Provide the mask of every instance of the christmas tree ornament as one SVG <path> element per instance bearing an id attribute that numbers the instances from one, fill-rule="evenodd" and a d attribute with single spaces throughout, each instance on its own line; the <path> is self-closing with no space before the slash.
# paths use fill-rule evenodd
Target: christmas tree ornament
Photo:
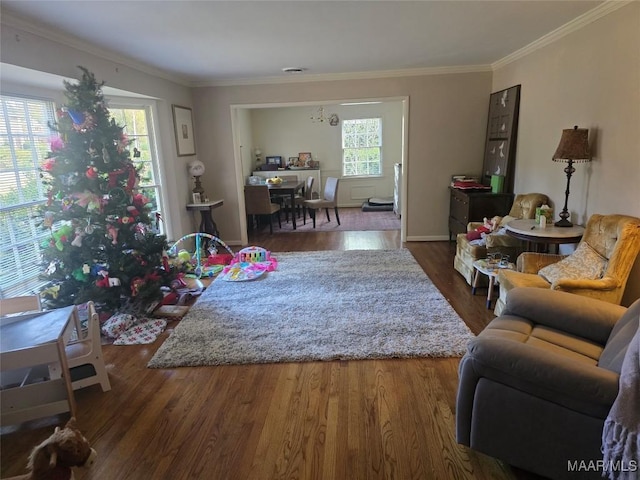
<path id="1" fill-rule="evenodd" d="M 85 173 L 86 177 L 93 180 L 94 178 L 95 180 L 98 176 L 98 170 L 95 166 L 92 166 L 88 167 Z"/>
<path id="2" fill-rule="evenodd" d="M 52 262 L 50 262 L 48 267 L 46 268 L 45 273 L 47 275 L 52 275 L 55 273 L 56 269 L 56 264 L 53 260 Z"/>
<path id="3" fill-rule="evenodd" d="M 85 234 L 85 233 L 82 228 L 78 227 L 75 230 L 75 237 L 73 241 L 71 243 L 72 246 L 77 247 L 82 247 L 82 239 Z"/>
<path id="4" fill-rule="evenodd" d="M 69 116 L 72 120 L 75 125 L 79 125 L 84 123 L 85 119 L 85 114 L 82 112 L 77 111 L 72 109 L 67 109 L 67 112 Z"/>
<path id="5" fill-rule="evenodd" d="M 102 150 L 102 157 L 105 164 L 110 163 L 111 160 L 110 155 L 106 147 L 105 146 Z"/>
<path id="6" fill-rule="evenodd" d="M 50 211 L 48 211 L 44 213 L 44 215 L 43 226 L 47 228 L 51 228 L 53 224 L 54 220 L 54 213 Z"/>
<path id="7" fill-rule="evenodd" d="M 65 144 L 61 137 L 58 136 L 56 137 L 51 138 L 50 143 L 50 147 L 52 152 L 55 152 L 63 150 L 65 148 Z"/>
<path id="8" fill-rule="evenodd" d="M 108 224 L 106 228 L 107 230 L 107 237 L 111 239 L 112 241 L 111 243 L 115 245 L 118 243 L 118 239 L 117 241 L 119 229 L 114 226 L 110 224 Z"/>
<path id="9" fill-rule="evenodd" d="M 55 166 L 56 162 L 56 158 L 54 157 L 50 157 L 45 160 L 41 166 L 41 169 L 47 172 L 51 172 Z"/>

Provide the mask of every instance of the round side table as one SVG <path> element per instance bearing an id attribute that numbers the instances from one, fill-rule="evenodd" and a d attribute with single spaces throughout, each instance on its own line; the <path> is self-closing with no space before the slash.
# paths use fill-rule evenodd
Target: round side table
<path id="1" fill-rule="evenodd" d="M 522 219 L 517 219 L 506 224 L 506 233 L 511 236 L 534 244 L 543 245 L 552 245 L 578 243 L 582 237 L 585 231 L 584 227 L 575 225 L 571 227 L 557 227 L 553 225 L 548 225 L 544 228 L 541 228 L 538 222 L 534 220 Z"/>

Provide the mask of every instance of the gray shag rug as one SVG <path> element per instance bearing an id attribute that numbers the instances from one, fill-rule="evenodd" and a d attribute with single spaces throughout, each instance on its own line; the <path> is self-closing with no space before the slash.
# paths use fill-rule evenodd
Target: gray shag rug
<path id="1" fill-rule="evenodd" d="M 148 364 L 150 368 L 349 359 L 366 359 L 461 356 L 473 334 L 430 280 L 407 249 L 382 251 L 364 250 L 275 253 L 278 269 L 255 280 L 243 282 L 227 282 L 218 277 L 206 290 L 161 346 Z"/>

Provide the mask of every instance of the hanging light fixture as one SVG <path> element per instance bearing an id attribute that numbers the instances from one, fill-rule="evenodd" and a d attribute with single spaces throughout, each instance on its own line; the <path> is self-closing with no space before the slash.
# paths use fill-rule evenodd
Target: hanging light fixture
<path id="1" fill-rule="evenodd" d="M 326 115 L 324 107 L 320 106 L 314 114 L 312 114 L 310 118 L 312 122 L 317 123 L 327 123 L 332 126 L 337 126 L 339 122 L 339 117 L 336 113 Z"/>

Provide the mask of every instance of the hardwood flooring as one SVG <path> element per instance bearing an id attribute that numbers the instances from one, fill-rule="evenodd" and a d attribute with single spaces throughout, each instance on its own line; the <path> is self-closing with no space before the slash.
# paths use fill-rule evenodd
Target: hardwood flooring
<path id="1" fill-rule="evenodd" d="M 76 470 L 76 479 L 124 480 L 197 479 L 209 480 L 322 479 L 351 480 L 380 479 L 507 479 L 532 480 L 539 477 L 513 470 L 493 459 L 456 444 L 454 429 L 458 358 L 321 362 L 186 368 L 167 370 L 146 369 L 147 363 L 168 333 L 151 345 L 123 346 L 107 345 L 103 347 L 113 390 L 103 393 L 98 385 L 76 391 L 79 424 L 99 455 L 92 470 Z M 479 332 L 494 315 L 484 307 L 484 295 L 471 296 L 469 287 L 452 268 L 455 247 L 448 242 L 409 243 L 405 245 L 475 334 Z M 251 237 L 250 243 L 274 251 L 373 249 L 381 250 L 401 247 L 399 231 L 276 234 Z M 51 433 L 53 426 L 66 422 L 64 415 L 16 426 L 3 427 L 0 439 L 2 477 L 23 473 L 29 451 Z"/>

